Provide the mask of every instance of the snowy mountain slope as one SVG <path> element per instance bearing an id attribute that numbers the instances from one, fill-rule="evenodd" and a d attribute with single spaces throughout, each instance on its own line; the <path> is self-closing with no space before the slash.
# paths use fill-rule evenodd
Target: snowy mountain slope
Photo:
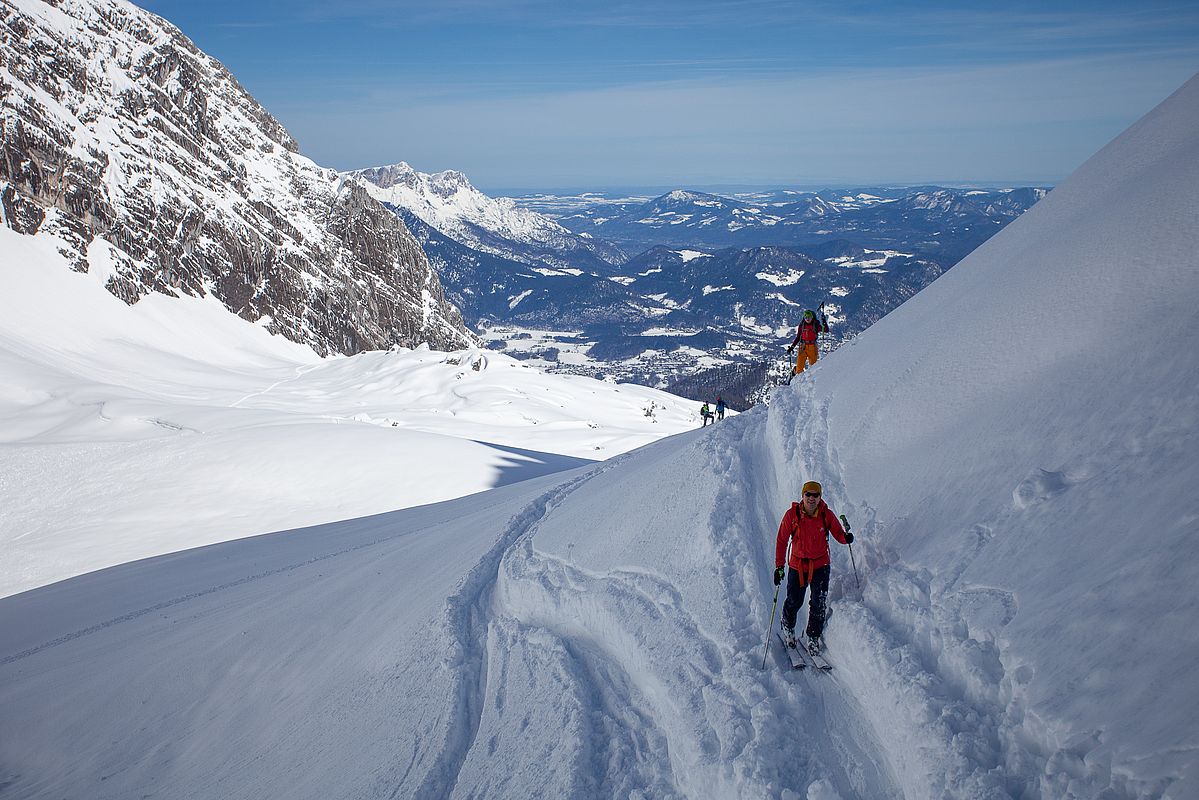
<path id="1" fill-rule="evenodd" d="M 547 217 L 519 206 L 508 198 L 491 198 L 475 188 L 461 172 L 450 170 L 432 174 L 418 172 L 405 162 L 342 173 L 360 182 L 371 196 L 390 206 L 409 211 L 440 232 L 471 248 L 528 264 L 562 268 L 605 270 L 608 265 L 623 262 L 625 256 L 605 242 L 580 236 Z"/>
<path id="2" fill-rule="evenodd" d="M 469 247 L 440 232 L 407 210 L 398 207 L 397 213 L 420 243 L 445 288 L 446 293 L 465 318 L 481 328 L 498 320 L 531 327 L 541 325 L 552 328 L 577 328 L 596 322 L 631 322 L 643 319 L 645 301 L 620 284 L 593 273 L 574 268 L 557 268 L 533 265 Z"/>
<path id="3" fill-rule="evenodd" d="M 0 217 L 10 229 L 48 241 L 67 254 L 71 268 L 95 275 L 110 292 L 131 304 L 152 293 L 215 296 L 232 312 L 327 354 L 427 343 L 442 349 L 465 348 L 475 340 L 445 298 L 438 280 L 409 231 L 359 186 L 299 155 L 295 140 L 228 72 L 169 23 L 122 0 L 4 0 L 0 10 Z"/>
<path id="4" fill-rule="evenodd" d="M 443 500 L 609 456 L 698 424 L 697 405 L 647 388 L 543 374 L 502 355 L 480 351 L 379 351 L 329 360 L 235 317 L 212 298 L 172 298 L 154 294 L 129 307 L 106 292 L 95 275 L 72 272 L 47 242 L 0 228 L 0 472 L 0 547 L 4 562 L 0 596 L 110 564 L 225 539 Z"/>
<path id="5" fill-rule="evenodd" d="M 1095 156 L 1012 227 L 865 334 L 816 378 L 828 418 L 828 440 L 844 470 L 846 492 L 870 505 L 884 527 L 887 550 L 932 573 L 924 591 L 934 608 L 983 602 L 977 625 L 992 631 L 1014 695 L 1011 714 L 1024 715 L 1075 754 L 1081 786 L 1097 786 L 1110 763 L 1113 783 L 1152 796 L 1187 797 L 1199 791 L 1191 743 L 1196 734 L 1191 708 L 1199 694 L 1199 680 L 1188 667 L 1199 653 L 1192 621 L 1199 607 L 1194 546 L 1199 507 L 1193 487 L 1199 475 L 1195 433 L 1199 417 L 1199 334 L 1192 323 L 1199 285 L 1193 254 L 1199 250 L 1199 138 L 1199 80 L 1195 78 Z M 932 642 L 943 629 L 927 620 L 912 619 L 913 633 Z M 884 606 L 890 574 L 874 600 Z M 988 615 L 1008 624 L 987 626 Z"/>
<path id="6" fill-rule="evenodd" d="M 117 567 L 0 601 L 3 726 L 29 726 L 31 735 L 0 739 L 0 758 L 11 790 L 32 796 L 79 792 L 102 798 L 158 790 L 176 797 L 326 796 L 497 797 L 560 796 L 795 796 L 900 797 L 900 785 L 886 761 L 887 742 L 863 725 L 859 700 L 830 677 L 801 677 L 775 668 L 759 670 L 763 601 L 756 561 L 767 558 L 761 534 L 772 527 L 772 486 L 737 470 L 770 451 L 749 415 L 726 421 L 706 435 L 677 437 L 600 465 L 509 486 L 475 497 L 277 536 L 260 537 Z M 44 621 L 35 631 L 16 623 L 32 615 Z M 104 687 L 119 670 L 121 686 Z M 48 695 L 70 700 L 46 707 Z"/>
<path id="7" fill-rule="evenodd" d="M 112 568 L 0 601 L 0 791 L 18 797 L 533 797 L 1030 798 L 1193 798 L 1199 783 L 1194 716 L 1198 566 L 1195 552 L 1199 342 L 1193 325 L 1199 200 L 1199 80 L 1195 78 L 969 259 L 754 412 L 596 464 L 436 505 L 220 545 Z M 776 649 L 760 670 L 771 607 L 774 530 L 802 480 L 822 479 L 829 504 L 853 520 L 859 591 L 846 549 L 834 545 L 829 676 L 786 672 Z M 1120 324 L 1134 300 L 1153 325 Z"/>
<path id="8" fill-rule="evenodd" d="M 432 634 L 445 612 L 443 604 L 472 563 L 494 557 L 495 534 L 529 499 L 530 483 L 520 483 L 457 503 L 426 506 L 405 513 L 256 538 L 127 565 L 0 601 L 4 670 L 24 671 L 33 663 L 63 655 L 82 643 L 89 652 L 64 669 L 50 669 L 18 696 L 8 692 L 22 682 L 5 681 L 0 720 L 0 797 L 78 794 L 99 799 L 145 794 L 159 787 L 174 798 L 385 797 L 404 781 L 404 796 L 436 797 L 450 779 L 451 754 L 466 734 L 444 707 L 462 673 L 457 643 Z M 96 676 L 127 656 L 125 681 L 101 695 L 94 693 Z M 10 726 L 32 712 L 42 717 L 31 738 L 13 736 Z M 101 743 L 93 726 L 60 727 L 70 720 L 90 719 L 116 737 Z M 46 709 L 40 690 L 56 691 L 63 702 Z M 137 643 L 152 641 L 160 652 L 149 658 Z M 296 629 L 296 614 L 313 623 L 306 632 Z M 152 722 L 142 716 L 151 705 L 159 707 Z M 531 482 L 545 489 L 561 476 Z M 22 618 L 39 620 L 37 627 L 13 624 Z M 153 698 L 170 699 L 168 710 Z"/>

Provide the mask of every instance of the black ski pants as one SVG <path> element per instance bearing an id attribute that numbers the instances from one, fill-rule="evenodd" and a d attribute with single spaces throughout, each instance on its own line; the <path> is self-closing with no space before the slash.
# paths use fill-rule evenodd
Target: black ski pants
<path id="1" fill-rule="evenodd" d="M 811 575 L 811 590 L 806 634 L 812 638 L 818 638 L 822 635 L 826 617 L 826 607 L 830 568 L 828 564 L 814 570 Z M 794 569 L 787 569 L 787 593 L 782 613 L 782 623 L 785 627 L 794 628 L 798 612 L 803 603 L 805 593 L 808 587 L 804 583 L 806 575 Z"/>

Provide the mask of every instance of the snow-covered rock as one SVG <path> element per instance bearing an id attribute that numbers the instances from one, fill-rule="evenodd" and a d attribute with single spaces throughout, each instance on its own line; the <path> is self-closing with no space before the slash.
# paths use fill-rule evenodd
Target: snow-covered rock
<path id="1" fill-rule="evenodd" d="M 303 157 L 287 131 L 243 89 L 228 71 L 165 21 L 122 0 L 12 0 L 0 6 L 0 191 L 4 224 L 23 234 L 52 239 L 77 271 L 102 273 L 107 290 L 131 304 L 151 293 L 214 295 L 232 312 L 325 353 L 348 353 L 393 345 L 465 346 L 474 340 L 455 309 L 445 301 L 441 287 L 418 244 L 399 221 L 357 185 Z"/>
<path id="2" fill-rule="evenodd" d="M 463 173 L 451 170 L 430 174 L 418 172 L 405 162 L 353 171 L 344 174 L 361 182 L 373 197 L 396 208 L 407 210 L 443 234 L 471 248 L 530 264 L 547 264 L 559 267 L 588 267 L 594 262 L 618 263 L 624 260 L 619 252 L 603 243 L 577 235 L 546 216 L 521 207 L 509 198 L 492 198 L 475 188 Z"/>

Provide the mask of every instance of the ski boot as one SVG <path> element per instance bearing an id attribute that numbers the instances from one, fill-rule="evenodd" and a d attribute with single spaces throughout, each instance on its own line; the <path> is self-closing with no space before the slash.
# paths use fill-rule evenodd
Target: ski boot
<path id="1" fill-rule="evenodd" d="M 796 640 L 794 628 L 792 627 L 783 626 L 781 630 L 782 637 L 785 645 L 792 648 L 796 647 Z"/>
<path id="2" fill-rule="evenodd" d="M 820 654 L 823 649 L 823 642 L 821 637 L 816 637 L 808 636 L 807 649 L 810 655 L 816 656 Z"/>

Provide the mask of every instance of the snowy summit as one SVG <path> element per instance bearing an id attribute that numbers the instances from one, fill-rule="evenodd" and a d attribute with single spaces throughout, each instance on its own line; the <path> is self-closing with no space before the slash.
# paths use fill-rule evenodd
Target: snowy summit
<path id="1" fill-rule="evenodd" d="M 359 180 L 371 195 L 381 201 L 410 211 L 436 229 L 456 239 L 472 242 L 472 225 L 507 239 L 532 243 L 542 243 L 574 235 L 565 228 L 541 214 L 519 207 L 509 198 L 491 198 L 474 187 L 462 172 L 451 170 L 430 174 L 418 172 L 405 162 L 397 164 L 353 171 L 345 174 Z"/>

